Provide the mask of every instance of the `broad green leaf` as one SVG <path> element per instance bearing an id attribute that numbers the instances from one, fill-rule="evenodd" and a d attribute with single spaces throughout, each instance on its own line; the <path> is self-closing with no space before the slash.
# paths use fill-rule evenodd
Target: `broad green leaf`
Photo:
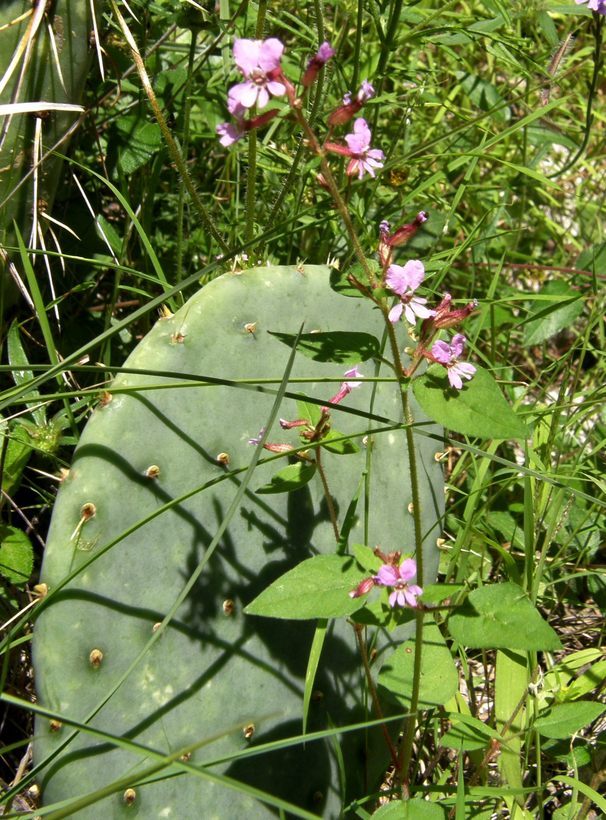
<path id="1" fill-rule="evenodd" d="M 299 462 L 285 467 L 273 476 L 268 484 L 262 486 L 255 491 L 259 494 L 266 494 L 292 492 L 300 488 L 309 482 L 316 472 L 316 465 L 312 463 Z"/>
<path id="2" fill-rule="evenodd" d="M 558 695 L 556 695 L 556 700 L 564 702 L 574 701 L 587 695 L 595 689 L 602 686 L 606 678 L 606 659 L 593 664 Z"/>
<path id="3" fill-rule="evenodd" d="M 116 127 L 120 135 L 122 142 L 119 152 L 119 159 L 118 163 L 122 171 L 126 174 L 131 174 L 147 163 L 160 149 L 162 145 L 162 136 L 159 126 L 155 123 L 148 122 L 135 116 L 123 116 L 116 120 Z"/>
<path id="4" fill-rule="evenodd" d="M 371 287 L 367 274 L 360 263 L 357 263 L 347 269 L 341 270 L 333 268 L 330 274 L 330 284 L 331 288 L 342 295 L 350 297 L 363 297 L 361 291 L 350 282 L 350 277 L 353 277 L 362 284 Z M 370 269 L 373 273 L 378 275 L 380 272 L 380 267 L 377 261 L 372 259 L 366 259 L 367 263 Z"/>
<path id="5" fill-rule="evenodd" d="M 298 400 L 297 405 L 299 417 L 310 421 L 311 426 L 315 426 L 321 418 L 321 409 L 319 405 Z"/>
<path id="6" fill-rule="evenodd" d="M 33 547 L 28 537 L 23 531 L 9 525 L 0 525 L 0 574 L 14 584 L 19 585 L 25 584 L 29 579 L 33 570 Z"/>
<path id="7" fill-rule="evenodd" d="M 534 727 L 544 736 L 550 738 L 569 738 L 575 733 L 598 718 L 606 709 L 606 704 L 589 701 L 576 701 L 578 702 L 555 705 L 549 711 L 534 722 Z"/>
<path id="8" fill-rule="evenodd" d="M 385 804 L 372 814 L 373 820 L 443 820 L 446 816 L 444 810 L 434 803 L 417 798 L 414 798 L 406 801 L 394 800 Z"/>
<path id="9" fill-rule="evenodd" d="M 456 594 L 464 588 L 462 584 L 451 584 L 441 583 L 439 584 L 434 584 L 424 585 L 421 599 L 424 604 L 430 604 L 435 605 Z"/>
<path id="10" fill-rule="evenodd" d="M 342 364 L 355 364 L 380 356 L 380 343 L 378 339 L 370 334 L 353 331 L 328 331 L 330 332 L 304 333 L 300 335 L 296 350 L 313 360 L 323 362 L 334 362 Z M 268 331 L 274 336 L 290 347 L 294 345 L 297 338 L 295 334 Z"/>
<path id="11" fill-rule="evenodd" d="M 530 307 L 524 330 L 524 344 L 528 346 L 540 344 L 561 330 L 573 324 L 583 310 L 583 303 L 580 293 L 561 280 L 556 280 L 547 283 L 540 292 L 540 296 L 553 297 L 548 300 L 536 300 Z"/>
<path id="12" fill-rule="evenodd" d="M 245 614 L 288 619 L 309 619 L 341 617 L 349 615 L 364 606 L 365 602 L 363 598 L 351 598 L 349 593 L 354 590 L 365 576 L 351 556 L 331 555 L 319 555 L 306 560 L 276 580 L 245 608 Z"/>
<path id="13" fill-rule="evenodd" d="M 478 437 L 492 439 L 525 439 L 529 434 L 528 428 L 513 410 L 503 396 L 491 374 L 485 369 L 478 367 L 472 379 L 464 383 L 463 389 L 458 391 L 450 387 L 443 366 L 433 365 L 422 375 L 413 380 L 413 388 L 414 394 L 421 407 L 430 418 L 452 431 Z"/>
<path id="14" fill-rule="evenodd" d="M 458 673 L 450 652 L 439 629 L 435 623 L 427 622 L 423 631 L 423 647 L 421 659 L 421 671 L 419 701 L 419 708 L 429 708 L 446 703 L 458 689 Z M 411 639 L 400 645 L 385 661 L 381 669 L 378 680 L 380 685 L 390 691 L 405 708 L 409 708 L 412 691 L 415 650 L 415 640 Z"/>
<path id="15" fill-rule="evenodd" d="M 498 648 L 516 650 L 555 650 L 561 646 L 558 636 L 533 605 L 519 585 L 511 583 L 503 583 L 484 586 L 472 592 L 464 604 L 449 617 L 448 626 L 451 635 L 464 646 L 475 648 Z"/>

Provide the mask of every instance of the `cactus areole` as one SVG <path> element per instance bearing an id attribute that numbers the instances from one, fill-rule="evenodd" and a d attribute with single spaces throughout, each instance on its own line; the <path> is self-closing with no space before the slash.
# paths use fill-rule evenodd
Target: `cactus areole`
<path id="1" fill-rule="evenodd" d="M 331 290 L 326 266 L 262 267 L 220 277 L 202 289 L 174 315 L 160 320 L 129 358 L 124 367 L 146 373 L 123 372 L 107 390 L 86 427 L 56 503 L 41 577 L 50 589 L 34 629 L 34 656 L 39 703 L 53 715 L 37 719 L 35 757 L 45 807 L 66 800 L 80 801 L 73 817 L 108 818 L 138 813 L 142 817 L 274 817 L 281 800 L 321 817 L 337 817 L 349 800 L 372 791 L 388 761 L 387 750 L 372 755 L 374 769 L 368 772 L 365 749 L 383 749 L 379 730 L 355 731 L 250 756 L 256 746 L 301 734 L 305 676 L 316 623 L 247 616 L 242 609 L 280 575 L 315 554 L 336 552 L 335 538 L 320 477 L 293 492 L 265 495 L 255 491 L 289 463 L 286 457 L 258 465 L 212 554 L 171 621 L 161 624 L 207 552 L 240 488 L 256 448 L 249 443 L 267 423 L 292 350 L 270 332 L 361 331 L 383 339 L 383 318 L 366 300 L 344 297 Z M 392 427 L 401 420 L 401 404 L 394 382 L 375 382 L 353 390 L 331 415 L 335 429 L 354 437 L 359 451 L 344 456 L 324 451 L 323 463 L 339 522 L 357 496 L 356 518 L 348 542 L 412 552 L 415 547 L 405 430 Z M 353 629 L 344 619 L 329 623 L 309 706 L 308 732 L 372 720 Z M 424 542 L 424 583 L 436 578 L 444 480 L 435 457 L 441 433 L 413 404 Z M 346 364 L 316 360 L 296 352 L 286 391 L 325 402 L 336 392 Z M 275 419 L 267 438 L 300 446 L 296 430 L 282 430 Z M 285 395 L 277 412 L 284 418 L 297 418 L 297 400 Z M 360 365 L 365 376 L 390 376 L 378 360 Z M 403 635 L 400 628 L 377 637 L 378 651 Z M 237 380 L 276 380 L 248 389 Z M 98 734 L 70 728 L 69 719 L 87 725 Z M 367 411 L 393 424 L 367 419 Z M 338 774 L 342 755 L 346 781 Z"/>

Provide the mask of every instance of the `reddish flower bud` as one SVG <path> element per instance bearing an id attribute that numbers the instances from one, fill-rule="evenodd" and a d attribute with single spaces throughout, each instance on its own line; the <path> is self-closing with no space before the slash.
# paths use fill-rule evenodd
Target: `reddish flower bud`
<path id="1" fill-rule="evenodd" d="M 370 577 L 360 582 L 360 584 L 353 590 L 348 593 L 350 598 L 357 598 L 362 596 L 366 594 L 374 587 L 375 583 L 374 578 Z"/>
<path id="2" fill-rule="evenodd" d="M 399 247 L 407 243 L 416 233 L 422 224 L 428 220 L 428 214 L 424 211 L 420 211 L 413 221 L 400 227 L 392 234 L 387 237 L 386 242 L 390 247 Z"/>
<path id="3" fill-rule="evenodd" d="M 334 56 L 335 52 L 329 42 L 324 42 L 319 48 L 317 53 L 309 61 L 305 72 L 302 79 L 302 85 L 306 88 L 312 85 L 318 73 L 330 58 Z"/>

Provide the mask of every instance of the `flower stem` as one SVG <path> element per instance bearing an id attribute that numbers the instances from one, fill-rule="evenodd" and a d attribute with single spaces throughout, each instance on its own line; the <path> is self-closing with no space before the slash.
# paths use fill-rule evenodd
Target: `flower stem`
<path id="1" fill-rule="evenodd" d="M 299 100 L 291 101 L 297 120 L 301 126 L 310 145 L 315 154 L 319 157 L 322 173 L 334 203 L 342 219 L 352 244 L 354 252 L 370 282 L 374 283 L 375 277 L 369 266 L 351 219 L 346 203 L 341 195 L 327 159 L 325 152 L 313 130 L 301 110 L 301 104 Z"/>
<path id="2" fill-rule="evenodd" d="M 602 64 L 602 57 L 601 53 L 602 49 L 604 18 L 599 12 L 593 12 L 593 24 L 595 40 L 594 51 L 594 61 L 593 72 L 588 95 L 583 139 L 579 148 L 572 158 L 560 169 L 556 173 L 550 176 L 559 176 L 568 171 L 575 165 L 584 152 L 589 142 L 591 127 L 593 120 L 593 103 L 597 94 L 598 85 L 600 72 Z"/>
<path id="3" fill-rule="evenodd" d="M 321 447 L 317 447 L 316 452 L 316 463 L 323 487 L 326 502 L 337 545 L 339 544 L 340 538 L 340 534 L 334 502 L 330 491 L 321 458 Z"/>
<path id="4" fill-rule="evenodd" d="M 169 129 L 157 99 L 138 48 L 130 30 L 116 5 L 115 0 L 111 0 L 112 9 L 129 47 L 143 86 L 167 146 L 171 158 L 178 170 L 203 225 L 221 247 L 224 252 L 229 252 L 229 247 L 213 223 L 196 190 L 187 168 L 186 163 L 178 146 Z"/>
<path id="5" fill-rule="evenodd" d="M 353 624 L 354 631 L 365 673 L 375 713 L 378 719 L 384 718 L 379 699 L 377 693 L 369 663 L 366 642 L 362 633 L 365 626 L 359 624 Z M 381 728 L 392 759 L 392 762 L 397 771 L 398 765 L 398 756 L 386 725 L 381 723 Z"/>

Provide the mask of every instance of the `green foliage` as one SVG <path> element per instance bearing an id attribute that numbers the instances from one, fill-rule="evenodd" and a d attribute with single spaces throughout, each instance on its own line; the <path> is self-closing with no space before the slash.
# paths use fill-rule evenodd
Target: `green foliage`
<path id="1" fill-rule="evenodd" d="M 560 648 L 560 641 L 556 634 L 531 603 L 520 587 L 511 583 L 488 585 L 472 592 L 461 607 L 448 620 L 449 630 L 453 637 L 464 645 L 479 648 L 485 647 L 524 650 L 554 650 Z"/>
<path id="2" fill-rule="evenodd" d="M 464 383 L 464 388 L 459 392 L 449 386 L 443 367 L 433 364 L 422 376 L 416 378 L 413 383 L 414 394 L 424 411 L 433 419 L 453 431 L 483 438 L 502 439 L 523 439 L 529 434 L 525 424 L 514 412 L 502 395 L 494 379 L 488 371 L 478 367 L 472 380 Z"/>
<path id="3" fill-rule="evenodd" d="M 2 584 L 5 745 L 2 757 L 12 810 L 38 812 L 25 789 L 41 772 L 21 773 L 22 750 L 30 740 L 31 680 L 28 655 L 32 620 L 61 607 L 80 607 L 82 630 L 50 631 L 47 653 L 88 678 L 65 697 L 83 717 L 109 696 L 106 706 L 78 730 L 81 749 L 98 744 L 91 764 L 101 770 L 110 745 L 125 761 L 106 776 L 123 791 L 96 796 L 113 802 L 115 815 L 152 813 L 146 794 L 190 780 L 204 790 L 215 772 L 228 770 L 234 781 L 217 780 L 212 791 L 226 794 L 226 817 L 260 807 L 245 773 L 266 771 L 274 813 L 326 817 L 328 802 L 299 810 L 287 801 L 308 780 L 331 784 L 328 800 L 353 816 L 430 812 L 463 817 L 576 815 L 606 809 L 592 772 L 602 769 L 603 747 L 595 723 L 573 721 L 576 740 L 549 738 L 534 728 L 559 706 L 596 707 L 606 672 L 600 634 L 606 602 L 602 533 L 605 527 L 603 456 L 606 436 L 604 335 L 603 112 L 598 100 L 600 19 L 584 6 L 401 3 L 251 4 L 244 10 L 208 2 L 50 3 L 7 0 L 2 8 L 0 35 L 0 102 L 82 100 L 86 110 L 75 139 L 57 144 L 79 113 L 0 115 L 0 253 L 32 294 L 34 309 L 22 300 L 2 316 L 2 527 L 31 535 L 32 574 L 25 565 Z M 445 439 L 415 413 L 414 436 L 425 445 L 422 472 L 447 475 L 446 518 L 421 528 L 431 557 L 421 599 L 447 640 L 432 675 L 458 664 L 460 689 L 447 703 L 420 713 L 410 771 L 412 800 L 402 804 L 400 784 L 385 777 L 381 792 L 394 802 L 378 809 L 376 788 L 388 763 L 384 741 L 365 750 L 375 767 L 365 790 L 354 785 L 356 753 L 341 725 L 373 718 L 371 695 L 348 627 L 243 615 L 240 609 L 297 567 L 333 552 L 353 553 L 369 578 L 382 563 L 365 544 L 412 553 L 409 468 L 391 459 L 404 447 L 395 387 L 372 380 L 394 374 L 368 360 L 362 369 L 369 381 L 331 412 L 331 429 L 309 448 L 300 431 L 271 429 L 267 439 L 319 452 L 338 504 L 338 543 L 319 493 L 320 474 L 293 460 L 286 492 L 264 495 L 288 460 L 262 450 L 260 465 L 248 474 L 254 451 L 245 443 L 267 422 L 291 349 L 277 342 L 265 367 L 266 329 L 295 338 L 303 322 L 309 355 L 343 355 L 344 365 L 315 362 L 298 349 L 282 416 L 318 421 L 320 409 L 364 352 L 389 356 L 378 316 L 366 327 L 349 303 L 370 315 L 372 308 L 350 276 L 367 286 L 382 273 L 376 255 L 379 223 L 387 219 L 394 230 L 423 208 L 430 217 L 406 245 L 394 248 L 394 262 L 421 259 L 428 273 L 421 294 L 434 304 L 447 289 L 458 307 L 475 297 L 480 306 L 463 328 L 478 375 L 455 396 L 441 368 L 414 378 L 419 403 L 448 430 Z M 368 77 L 378 94 L 361 110 L 387 160 L 375 180 L 346 180 L 342 157 L 329 159 L 366 260 L 362 267 L 329 192 L 318 184 L 319 163 L 285 104 L 271 124 L 224 150 L 214 128 L 227 118 L 226 90 L 241 79 L 230 56 L 234 37 L 258 37 L 261 30 L 286 42 L 286 71 L 293 80 L 324 38 L 338 51 L 301 104 L 322 141 L 329 111 Z M 207 340 L 201 350 L 176 326 L 172 359 L 145 357 L 145 373 L 119 375 L 110 398 L 106 388 L 166 304 L 173 311 L 221 272 L 238 280 L 265 263 L 299 266 L 286 299 L 262 327 L 241 331 L 253 319 L 245 299 L 221 318 L 236 331 L 229 345 Z M 82 493 L 49 543 L 52 555 L 60 539 L 72 549 L 69 586 L 36 605 L 34 594 L 56 485 L 91 414 L 91 427 L 119 414 L 120 433 L 101 444 L 131 460 L 114 464 L 115 492 L 130 508 L 113 522 L 104 501 L 94 518 L 81 523 Z M 159 659 L 154 693 L 192 684 L 181 666 L 210 669 L 189 702 L 235 680 L 256 715 L 297 702 L 272 753 L 248 759 L 241 712 L 192 709 L 187 739 L 172 733 L 186 707 L 171 700 L 146 706 L 143 671 Z M 375 681 L 389 652 L 412 638 L 412 612 L 388 608 L 386 590 L 373 590 L 350 617 L 369 634 L 368 664 Z M 135 438 L 157 453 L 164 422 L 142 408 L 157 407 L 162 393 L 178 440 L 195 425 L 187 457 L 149 482 L 141 473 L 157 462 L 132 457 Z M 300 298 L 301 269 L 331 259 L 330 284 L 342 295 L 322 324 Z M 110 495 L 104 452 L 87 450 L 88 428 L 57 507 L 60 511 L 80 463 L 100 499 Z M 150 630 L 166 615 L 227 517 L 230 523 L 188 599 L 156 634 Z M 46 734 L 47 721 L 65 717 L 59 679 L 48 712 L 39 716 L 42 741 L 55 748 L 73 732 L 66 721 L 56 734 Z M 495 600 L 472 611 L 463 595 L 483 595 L 490 585 L 515 587 L 509 613 Z M 40 12 L 34 46 L 17 57 L 9 80 L 4 72 L 36 10 Z M 145 63 L 151 86 L 144 86 L 115 10 L 120 10 Z M 248 665 L 266 668 L 274 695 L 264 700 L 248 679 Z M 133 765 L 148 778 L 132 807 L 122 803 Z M 302 718 L 333 735 L 296 748 Z M 110 637 L 113 645 L 98 670 L 86 665 L 91 645 Z M 116 622 L 133 625 L 127 634 L 94 618 L 117 597 Z M 224 670 L 198 649 L 203 639 L 231 656 Z M 275 736 L 271 716 L 257 722 L 251 746 Z M 346 681 L 343 700 L 323 674 L 332 663 Z M 224 365 L 245 344 L 250 357 L 236 373 Z M 195 736 L 200 743 L 189 766 L 178 744 Z M 107 811 L 86 794 L 77 816 Z M 169 539 L 156 536 L 153 515 L 171 521 Z M 228 464 L 214 460 L 237 429 Z M 343 333 L 349 340 L 311 338 L 317 330 Z M 34 175 L 36 135 L 47 154 Z M 242 514 L 225 512 L 243 486 Z M 70 817 L 75 805 L 72 795 L 53 815 Z M 297 780 L 292 788 L 277 775 L 284 764 Z M 222 614 L 221 603 L 235 599 L 235 620 Z M 341 143 L 351 124 L 333 129 L 330 139 Z M 15 253 L 14 215 L 23 241 L 22 254 Z M 98 36 L 89 36 L 91 6 L 95 5 Z M 132 566 L 132 554 L 149 555 L 148 567 Z M 443 503 L 441 490 L 432 499 L 436 519 Z M 199 618 L 197 633 L 183 626 L 191 615 Z M 161 116 L 178 152 L 169 152 Z M 30 235 L 34 212 L 40 225 L 35 242 Z M 201 493 L 182 500 L 197 479 Z M 246 643 L 248 624 L 261 645 Z M 105 559 L 101 590 L 92 588 Z M 179 650 L 162 654 L 176 634 Z M 119 688 L 120 675 L 141 656 Z M 348 697 L 357 707 L 342 715 Z"/>
<path id="4" fill-rule="evenodd" d="M 30 540 L 22 530 L 1 524 L 0 529 L 0 574 L 11 583 L 22 587 L 30 578 L 33 568 L 33 548 Z"/>
<path id="5" fill-rule="evenodd" d="M 356 588 L 363 577 L 362 571 L 352 557 L 337 555 L 320 555 L 304 561 L 282 576 L 267 588 L 244 609 L 246 614 L 278 618 L 307 619 L 344 617 L 351 614 L 364 605 L 364 599 L 354 599 L 348 594 Z"/>

